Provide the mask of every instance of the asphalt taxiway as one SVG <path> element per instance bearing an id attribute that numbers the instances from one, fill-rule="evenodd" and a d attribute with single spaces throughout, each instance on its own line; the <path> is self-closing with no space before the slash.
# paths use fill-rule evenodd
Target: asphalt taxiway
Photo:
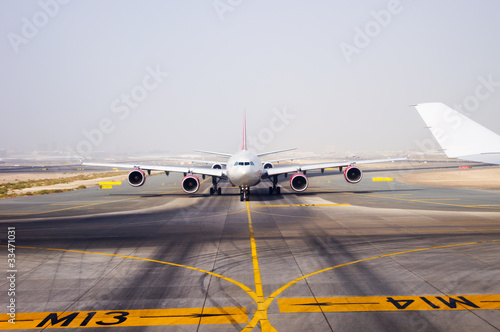
<path id="1" fill-rule="evenodd" d="M 4 278 L 0 285 L 3 312 L 9 313 L 8 304 L 15 299 L 15 324 L 9 323 L 10 315 L 0 315 L 0 329 L 38 330 L 47 328 L 96 329 L 166 331 L 360 331 L 408 330 L 413 331 L 500 331 L 500 193 L 496 191 L 431 188 L 371 180 L 393 176 L 389 171 L 366 172 L 363 182 L 350 186 L 338 174 L 312 177 L 306 193 L 294 194 L 284 181 L 282 195 L 268 195 L 267 182 L 252 189 L 251 202 L 240 202 L 237 188 L 224 188 L 221 196 L 208 196 L 209 179 L 203 183 L 200 194 L 186 195 L 180 189 L 180 176 L 151 176 L 143 187 L 116 186 L 109 190 L 93 188 L 58 194 L 0 200 L 1 245 L 7 246 L 10 234 L 14 251 L 3 250 L 0 265 L 3 271 L 14 275 L 14 281 Z M 8 295 L 13 285 L 16 294 Z"/>

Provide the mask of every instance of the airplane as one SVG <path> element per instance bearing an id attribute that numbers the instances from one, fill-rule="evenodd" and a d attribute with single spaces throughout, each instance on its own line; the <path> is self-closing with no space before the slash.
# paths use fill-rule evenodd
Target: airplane
<path id="1" fill-rule="evenodd" d="M 213 161 L 212 167 L 155 165 L 148 165 L 113 163 L 97 163 L 83 162 L 81 165 L 132 169 L 127 177 L 128 183 L 134 187 L 140 187 L 146 182 L 146 171 L 149 175 L 153 171 L 164 171 L 168 177 L 170 172 L 177 172 L 184 173 L 184 177 L 181 182 L 181 186 L 184 192 L 191 194 L 196 193 L 200 187 L 200 180 L 195 174 L 212 177 L 212 186 L 210 190 L 210 195 L 221 194 L 221 189 L 218 185 L 221 179 L 227 180 L 234 186 L 240 188 L 240 201 L 249 201 L 250 193 L 250 188 L 258 184 L 265 179 L 269 179 L 272 185 L 269 189 L 269 194 L 280 194 L 282 189 L 278 185 L 278 180 L 281 175 L 287 178 L 290 173 L 290 188 L 296 192 L 304 192 L 308 186 L 308 179 L 305 173 L 310 170 L 320 170 L 323 175 L 325 168 L 338 168 L 341 173 L 344 167 L 344 178 L 348 183 L 355 184 L 362 180 L 362 170 L 355 165 L 362 164 L 408 160 L 408 157 L 402 158 L 381 159 L 318 163 L 299 165 L 285 165 L 275 166 L 271 161 L 262 161 L 260 157 L 273 154 L 292 150 L 296 148 L 278 150 L 261 153 L 255 153 L 247 149 L 246 130 L 246 115 L 243 119 L 243 140 L 241 150 L 233 154 L 228 153 L 196 150 L 196 151 L 220 156 L 227 158 L 227 162 L 219 162 Z"/>
<path id="2" fill-rule="evenodd" d="M 497 134 L 458 112 L 452 108 L 440 102 L 435 102 L 431 103 L 421 103 L 414 106 L 430 130 L 433 136 L 449 158 L 456 158 L 464 160 L 480 162 L 492 164 L 500 164 L 500 135 Z"/>

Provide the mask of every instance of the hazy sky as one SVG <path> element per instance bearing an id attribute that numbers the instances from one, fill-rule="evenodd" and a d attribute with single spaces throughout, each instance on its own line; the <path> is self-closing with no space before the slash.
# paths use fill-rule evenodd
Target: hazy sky
<path id="1" fill-rule="evenodd" d="M 371 1 L 307 1 L 231 0 L 179 1 L 1 0 L 0 5 L 0 102 L 1 112 L 0 150 L 51 148 L 87 154 L 91 152 L 190 151 L 196 148 L 232 152 L 240 145 L 242 114 L 246 108 L 249 135 L 258 151 L 292 147 L 306 151 L 413 150 L 431 137 L 411 104 L 440 100 L 452 106 L 458 105 L 473 119 L 500 133 L 500 1 L 431 0 Z"/>

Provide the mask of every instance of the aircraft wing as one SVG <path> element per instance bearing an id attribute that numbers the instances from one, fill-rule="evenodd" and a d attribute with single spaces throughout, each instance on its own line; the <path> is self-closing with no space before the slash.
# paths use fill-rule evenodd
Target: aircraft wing
<path id="1" fill-rule="evenodd" d="M 178 158 L 163 158 L 164 160 L 171 161 L 177 161 L 195 163 L 210 164 L 214 164 L 227 165 L 227 161 L 223 161 L 205 160 L 188 159 Z"/>
<path id="2" fill-rule="evenodd" d="M 267 155 L 279 153 L 294 150 L 298 149 L 296 148 L 286 148 L 288 149 L 284 149 L 272 151 L 260 153 L 257 153 L 258 158 L 259 157 Z"/>
<path id="3" fill-rule="evenodd" d="M 336 162 L 330 162 L 310 164 L 298 165 L 293 165 L 277 166 L 272 168 L 264 169 L 265 176 L 281 175 L 286 173 L 301 172 L 320 169 L 342 167 L 348 167 L 354 165 L 361 164 L 365 164 L 385 162 L 400 161 L 407 160 L 408 156 L 403 158 L 374 159 L 368 160 L 359 160 Z"/>
<path id="4" fill-rule="evenodd" d="M 206 167 L 197 167 L 179 166 L 157 165 L 147 165 L 133 164 L 111 163 L 89 163 L 85 162 L 81 164 L 88 166 L 107 167 L 118 168 L 135 169 L 139 169 L 148 171 L 159 171 L 172 172 L 185 173 L 198 174 L 217 177 L 226 178 L 226 171 L 221 169 L 214 169 Z"/>
<path id="5" fill-rule="evenodd" d="M 322 157 L 319 155 L 314 155 L 312 156 L 294 157 L 286 158 L 282 159 L 268 160 L 263 160 L 262 162 L 263 164 L 268 163 L 275 163 L 283 161 L 301 160 L 304 159 Z"/>

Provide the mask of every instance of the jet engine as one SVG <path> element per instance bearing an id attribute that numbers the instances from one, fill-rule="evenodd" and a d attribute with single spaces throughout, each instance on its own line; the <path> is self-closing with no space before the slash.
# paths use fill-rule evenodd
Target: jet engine
<path id="1" fill-rule="evenodd" d="M 188 175 L 183 178 L 182 183 L 182 188 L 185 192 L 190 194 L 193 193 L 197 192 L 200 186 L 200 182 L 198 177 L 192 175 Z"/>
<path id="2" fill-rule="evenodd" d="M 294 191 L 301 192 L 307 189 L 308 185 L 308 180 L 306 176 L 304 174 L 300 173 L 295 173 L 297 174 L 292 175 L 290 179 L 290 186 Z"/>
<path id="3" fill-rule="evenodd" d="M 128 182 L 131 186 L 136 187 L 142 186 L 145 182 L 146 180 L 146 176 L 145 172 L 139 169 L 135 169 L 130 172 L 129 173 L 127 178 Z"/>
<path id="4" fill-rule="evenodd" d="M 355 166 L 350 166 L 346 168 L 344 172 L 344 176 L 347 182 L 352 183 L 350 184 L 355 184 L 361 181 L 362 177 L 362 170 Z"/>
<path id="5" fill-rule="evenodd" d="M 265 162 L 263 166 L 264 170 L 265 169 L 273 168 L 273 164 L 269 162 Z"/>
<path id="6" fill-rule="evenodd" d="M 214 169 L 222 169 L 222 165 L 220 164 L 213 164 L 211 168 Z"/>

